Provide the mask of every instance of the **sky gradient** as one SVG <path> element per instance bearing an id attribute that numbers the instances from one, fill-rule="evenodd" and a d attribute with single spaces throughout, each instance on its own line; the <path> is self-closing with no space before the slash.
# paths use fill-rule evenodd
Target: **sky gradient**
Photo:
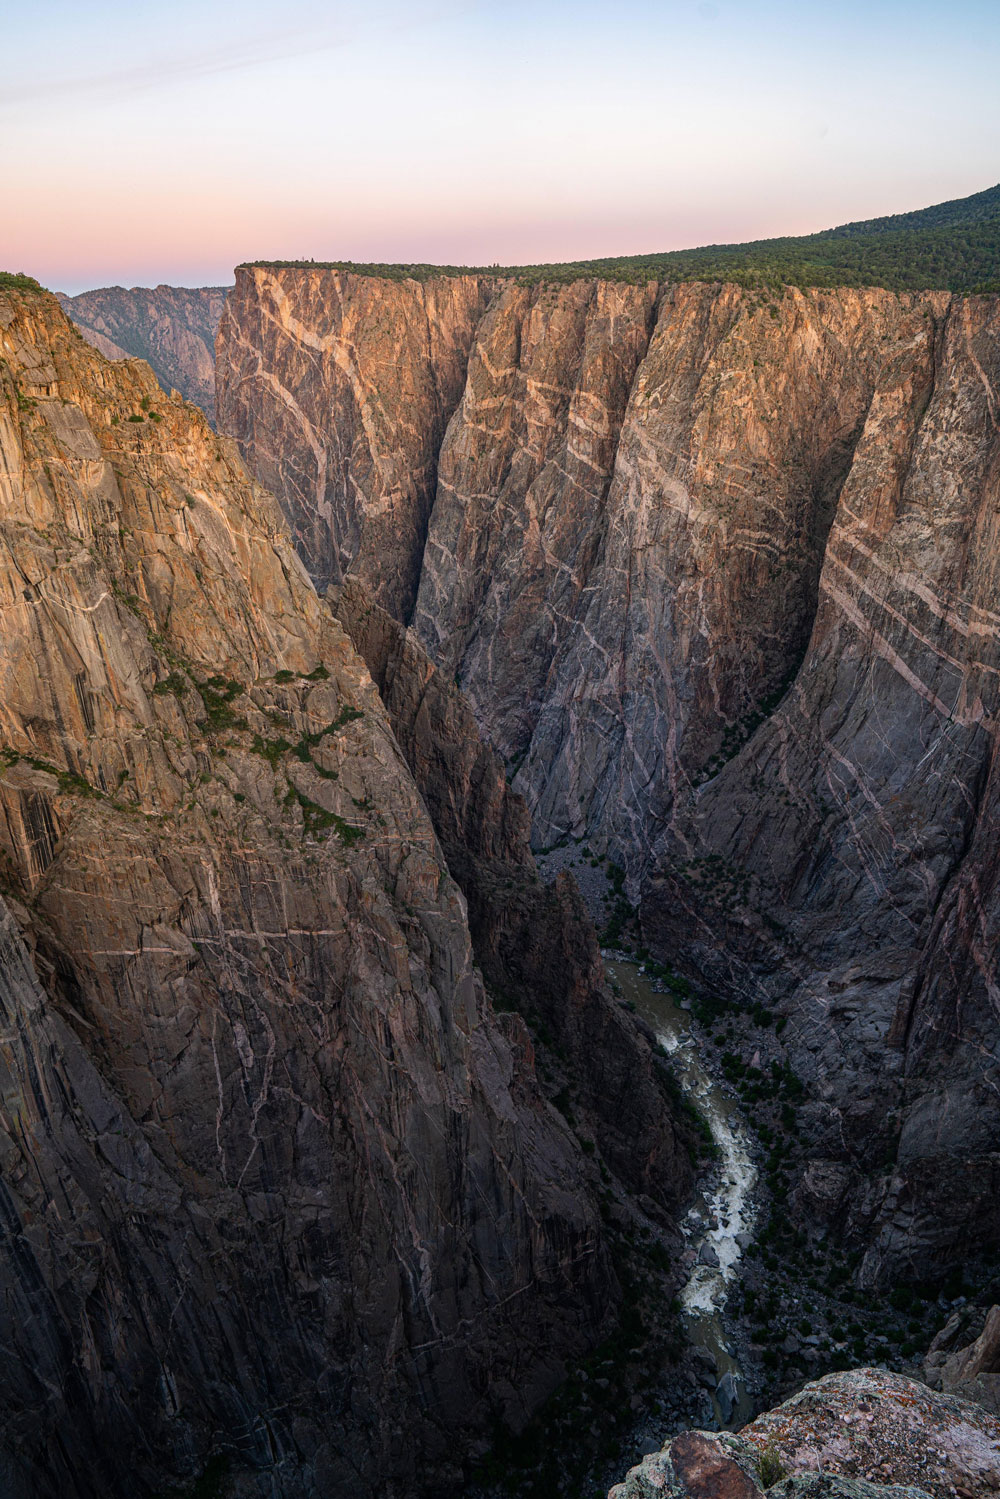
<path id="1" fill-rule="evenodd" d="M 226 284 L 239 260 L 271 257 L 472 263 L 514 263 L 648 252 L 812 230 L 973 193 L 1000 181 L 1000 5 L 973 0 L 952 3 L 758 0 L 618 0 L 614 5 L 558 0 L 386 0 L 270 3 L 179 0 L 157 6 L 120 0 L 36 0 L 35 6 L 3 7 L 4 65 L 0 94 L 0 268 L 25 271 L 68 293 L 107 284 Z"/>

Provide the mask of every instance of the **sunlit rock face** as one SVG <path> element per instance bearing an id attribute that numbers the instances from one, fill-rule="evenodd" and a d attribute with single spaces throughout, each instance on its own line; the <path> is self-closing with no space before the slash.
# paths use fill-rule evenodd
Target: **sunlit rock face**
<path id="1" fill-rule="evenodd" d="M 155 288 L 103 288 L 73 296 L 58 296 L 64 311 L 94 347 L 111 359 L 140 358 L 147 360 L 167 394 L 174 389 L 204 412 L 213 426 L 215 419 L 215 339 L 227 292 L 226 287 L 192 288 L 161 285 Z"/>
<path id="2" fill-rule="evenodd" d="M 378 515 L 383 491 L 375 481 L 329 487 L 296 524 L 316 576 L 355 570 L 458 683 L 530 810 L 536 848 L 575 838 L 623 863 L 650 947 L 741 1000 L 762 1000 L 788 1016 L 785 1042 L 811 1093 L 805 1133 L 813 1178 L 842 1182 L 825 1218 L 867 1236 L 866 1277 L 938 1273 L 957 1250 L 1000 1243 L 997 1044 L 998 802 L 995 757 L 998 696 L 997 527 L 1000 309 L 997 299 L 874 290 L 749 291 L 726 285 L 631 286 L 590 281 L 548 286 L 456 279 L 441 340 L 456 351 L 447 401 L 401 399 L 433 365 L 429 286 L 320 271 L 243 270 L 219 344 L 220 410 L 252 467 L 269 475 L 293 519 L 305 493 L 269 464 L 279 448 L 286 474 L 314 473 L 313 450 L 357 452 L 357 424 L 341 422 L 341 374 L 327 381 L 298 434 L 281 393 L 354 356 L 338 332 L 341 305 L 365 306 L 366 369 L 384 349 L 381 416 L 436 481 L 424 540 L 426 488 L 405 522 L 378 531 L 377 563 L 351 526 L 332 521 L 338 503 Z M 315 561 L 316 525 L 336 530 L 326 561 Z M 310 311 L 297 329 L 270 306 Z M 407 352 L 420 322 L 419 357 Z"/>
<path id="3" fill-rule="evenodd" d="M 280 498 L 299 550 L 321 590 L 356 570 L 380 604 L 402 619 L 412 613 L 437 476 L 437 456 L 445 428 L 462 391 L 471 340 L 491 294 L 483 277 L 443 277 L 422 283 L 385 281 L 340 272 L 240 268 L 219 328 L 217 394 L 221 430 L 235 437 L 257 476 Z"/>
<path id="4" fill-rule="evenodd" d="M 585 1161 L 562 1120 L 540 1097 L 523 1022 L 492 1014 L 475 966 L 464 904 L 368 670 L 298 560 L 276 506 L 196 411 L 162 393 L 146 365 L 108 362 L 84 343 L 46 294 L 0 295 L 0 879 L 2 1278 L 0 1488 L 13 1499 L 100 1499 L 174 1491 L 201 1474 L 211 1453 L 228 1454 L 242 1494 L 297 1496 L 458 1484 L 464 1445 L 498 1418 L 522 1421 L 612 1319 L 617 1297 Z"/>

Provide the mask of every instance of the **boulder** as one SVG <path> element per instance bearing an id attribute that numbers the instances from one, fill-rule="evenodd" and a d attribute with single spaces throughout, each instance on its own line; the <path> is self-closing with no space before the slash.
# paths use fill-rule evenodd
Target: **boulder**
<path id="1" fill-rule="evenodd" d="M 988 1313 L 983 1331 L 973 1343 L 954 1352 L 943 1364 L 940 1371 L 942 1387 L 945 1391 L 979 1403 L 995 1414 L 1000 1414 L 1000 1306 L 994 1305 Z"/>
<path id="2" fill-rule="evenodd" d="M 775 1499 L 961 1499 L 992 1499 L 1000 1490 L 1000 1421 L 982 1408 L 886 1370 L 859 1369 L 814 1380 L 783 1404 L 757 1418 L 738 1433 L 686 1432 L 643 1460 L 609 1493 L 609 1499 L 756 1499 L 766 1492 Z"/>

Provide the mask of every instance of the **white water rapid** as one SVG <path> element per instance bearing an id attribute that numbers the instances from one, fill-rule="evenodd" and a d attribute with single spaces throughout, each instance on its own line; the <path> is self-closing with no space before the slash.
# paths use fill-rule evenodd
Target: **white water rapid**
<path id="1" fill-rule="evenodd" d="M 721 1426 L 738 1426 L 751 1415 L 745 1380 L 724 1333 L 721 1312 L 745 1251 L 751 1241 L 754 1224 L 753 1190 L 758 1179 L 749 1137 L 740 1117 L 738 1103 L 710 1076 L 699 1056 L 699 1047 L 690 1030 L 690 1015 L 667 994 L 656 992 L 635 964 L 608 958 L 605 969 L 625 1001 L 631 1001 L 670 1056 L 676 1076 L 686 1096 L 708 1123 L 718 1152 L 717 1166 L 707 1177 L 681 1226 L 689 1246 L 688 1260 L 694 1259 L 680 1298 L 685 1329 L 693 1346 L 705 1350 L 714 1360 L 718 1381 L 715 1396 L 716 1413 Z"/>

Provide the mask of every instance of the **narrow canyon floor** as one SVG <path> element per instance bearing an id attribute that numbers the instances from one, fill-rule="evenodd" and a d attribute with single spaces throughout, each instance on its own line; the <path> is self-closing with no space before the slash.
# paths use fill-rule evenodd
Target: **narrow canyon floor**
<path id="1" fill-rule="evenodd" d="M 800 1131 L 799 1109 L 805 1090 L 784 1056 L 782 1029 L 763 1008 L 740 1012 L 652 960 L 640 944 L 619 869 L 580 841 L 539 855 L 539 868 L 548 882 L 565 870 L 574 876 L 602 938 L 606 970 L 619 1003 L 654 1031 L 672 1062 L 679 1100 L 696 1116 L 705 1143 L 694 1197 L 681 1226 L 686 1242 L 679 1269 L 626 1226 L 616 1246 L 631 1302 L 622 1337 L 585 1360 L 523 1436 L 499 1443 L 472 1491 L 473 1499 L 556 1493 L 598 1499 L 625 1470 L 687 1428 L 735 1430 L 823 1375 L 867 1365 L 924 1380 L 924 1357 L 941 1329 L 962 1321 L 977 1327 L 990 1303 L 1000 1299 L 1000 1264 L 988 1260 L 957 1266 L 946 1281 L 874 1295 L 856 1283 L 862 1253 L 820 1220 L 804 1190 L 821 1191 L 822 1182 L 789 1188 L 808 1142 Z"/>

